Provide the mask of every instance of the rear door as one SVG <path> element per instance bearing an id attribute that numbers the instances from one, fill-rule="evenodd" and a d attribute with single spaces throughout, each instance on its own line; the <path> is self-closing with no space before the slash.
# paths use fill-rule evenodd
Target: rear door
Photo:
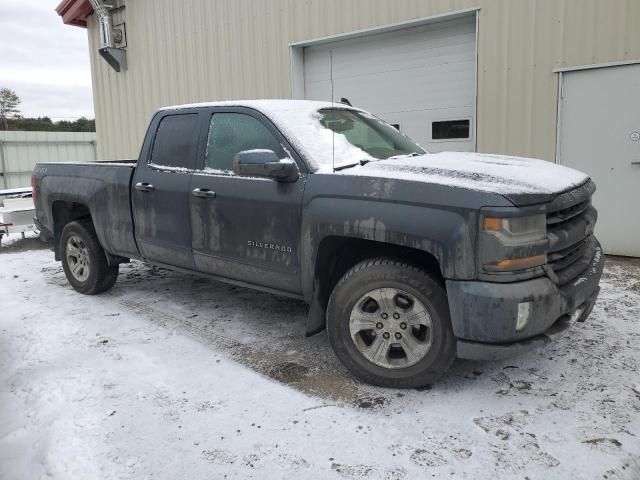
<path id="1" fill-rule="evenodd" d="M 191 243 L 190 201 L 189 186 L 200 144 L 200 131 L 199 112 L 195 110 L 181 110 L 180 112 L 170 111 L 159 113 L 153 120 L 149 130 L 156 135 L 148 135 L 135 174 L 132 187 L 132 201 L 137 245 L 145 260 L 192 269 L 194 265 Z"/>
<path id="2" fill-rule="evenodd" d="M 250 108 L 210 108 L 203 124 L 205 149 L 191 180 L 191 218 L 194 257 L 197 270 L 211 274 L 292 293 L 300 293 L 300 265 L 301 205 L 306 175 L 305 165 L 277 129 L 262 115 Z M 237 176 L 232 171 L 232 159 L 238 152 L 253 149 L 267 149 L 275 151 L 281 159 L 292 155 L 302 173 L 296 182 L 286 183 L 267 178 Z"/>

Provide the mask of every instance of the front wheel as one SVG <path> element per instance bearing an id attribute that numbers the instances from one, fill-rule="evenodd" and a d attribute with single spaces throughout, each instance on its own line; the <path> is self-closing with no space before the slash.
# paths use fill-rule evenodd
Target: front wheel
<path id="1" fill-rule="evenodd" d="M 75 221 L 66 225 L 61 233 L 60 245 L 63 268 L 67 279 L 74 289 L 81 293 L 91 295 L 103 292 L 111 288 L 116 282 L 119 270 L 119 265 L 109 266 L 104 250 L 100 244 L 92 224 L 88 221 Z"/>
<path id="2" fill-rule="evenodd" d="M 336 285 L 329 300 L 327 327 L 330 342 L 336 354 L 346 367 L 357 377 L 368 383 L 385 387 L 408 388 L 425 386 L 435 381 L 449 368 L 456 356 L 455 339 L 452 330 L 446 293 L 440 284 L 424 271 L 411 265 L 390 259 L 381 258 L 363 261 L 348 271 Z"/>

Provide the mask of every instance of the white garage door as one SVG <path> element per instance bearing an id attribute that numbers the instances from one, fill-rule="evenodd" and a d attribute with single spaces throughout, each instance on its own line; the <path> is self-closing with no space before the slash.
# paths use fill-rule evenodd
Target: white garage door
<path id="1" fill-rule="evenodd" d="M 562 74 L 560 114 L 559 163 L 587 172 L 597 184 L 597 190 L 593 200 L 599 214 L 596 232 L 606 253 L 631 256 L 640 256 L 640 215 L 637 210 L 640 205 L 640 65 L 621 66 L 566 72 Z"/>
<path id="2" fill-rule="evenodd" d="M 346 97 L 353 105 L 370 111 L 396 126 L 431 152 L 447 150 L 475 151 L 475 117 L 476 27 L 475 16 L 415 27 L 304 48 L 304 94 L 307 99 L 332 101 L 332 77 L 333 81 L 333 102 Z"/>

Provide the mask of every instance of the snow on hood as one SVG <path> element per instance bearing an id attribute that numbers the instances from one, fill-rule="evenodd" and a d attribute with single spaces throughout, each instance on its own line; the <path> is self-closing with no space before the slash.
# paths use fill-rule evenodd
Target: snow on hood
<path id="1" fill-rule="evenodd" d="M 588 176 L 579 171 L 542 160 L 518 157 L 461 152 L 444 152 L 435 154 L 427 154 L 415 157 L 405 157 L 378 161 L 337 172 L 343 174 L 399 179 L 454 186 L 466 189 L 504 194 L 556 194 L 581 185 L 588 180 Z"/>

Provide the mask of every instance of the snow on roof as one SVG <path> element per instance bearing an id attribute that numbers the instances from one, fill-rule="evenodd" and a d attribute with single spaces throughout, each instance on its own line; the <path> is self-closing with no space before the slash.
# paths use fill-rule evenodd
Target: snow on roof
<path id="1" fill-rule="evenodd" d="M 310 109 L 314 110 L 339 106 L 344 108 L 358 110 L 358 109 L 339 103 L 323 101 L 284 99 L 256 99 L 252 100 L 231 100 L 221 101 L 201 102 L 161 107 L 160 111 L 166 110 L 207 107 L 230 106 L 243 106 L 253 108 L 262 111 L 274 111 L 296 109 L 307 111 Z"/>
<path id="2" fill-rule="evenodd" d="M 332 131 L 322 126 L 319 122 L 320 118 L 319 109 L 338 108 L 364 112 L 362 110 L 339 103 L 303 100 L 279 100 L 249 100 L 196 103 L 161 108 L 161 110 L 222 106 L 239 106 L 252 108 L 264 114 L 277 126 L 297 151 L 305 157 L 313 170 L 326 170 L 331 171 L 335 160 L 335 166 L 353 163 L 363 159 L 371 159 L 367 153 L 348 142 L 344 136 L 340 134 L 334 135 Z"/>

